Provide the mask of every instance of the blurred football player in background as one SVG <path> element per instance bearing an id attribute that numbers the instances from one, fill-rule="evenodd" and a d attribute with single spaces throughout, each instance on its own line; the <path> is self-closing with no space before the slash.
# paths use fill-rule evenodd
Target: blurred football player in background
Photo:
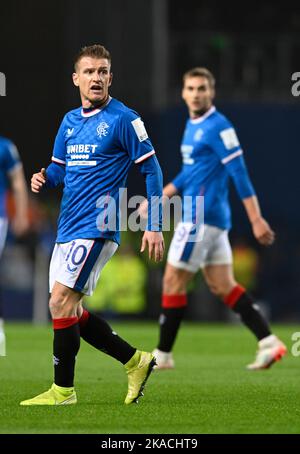
<path id="1" fill-rule="evenodd" d="M 178 224 L 169 249 L 167 263 L 163 279 L 162 310 L 160 318 L 160 340 L 154 352 L 159 369 L 174 368 L 174 362 L 171 351 L 187 304 L 187 285 L 200 268 L 212 293 L 216 295 L 232 310 L 240 316 L 242 322 L 248 327 L 258 340 L 258 351 L 255 361 L 247 366 L 249 370 L 266 369 L 285 354 L 287 350 L 285 346 L 276 336 L 272 334 L 267 322 L 260 312 L 253 299 L 235 279 L 232 266 L 232 252 L 228 237 L 228 232 L 231 226 L 231 215 L 228 197 L 229 182 L 231 177 L 245 209 L 255 237 L 260 244 L 267 246 L 271 245 L 275 238 L 274 233 L 262 215 L 258 200 L 248 174 L 241 147 L 234 128 L 227 118 L 217 110 L 213 103 L 215 95 L 215 79 L 211 72 L 205 68 L 197 67 L 186 72 L 183 77 L 182 97 L 187 106 L 189 114 L 181 145 L 183 164 L 182 170 L 173 181 L 164 187 L 163 194 L 169 198 L 178 193 L 183 196 L 193 196 L 192 218 L 196 217 L 196 196 L 204 195 L 204 228 L 202 241 L 190 241 L 193 226 L 185 221 Z M 186 205 L 183 204 L 183 220 L 188 217 Z M 139 209 L 145 215 L 146 204 Z"/>
<path id="2" fill-rule="evenodd" d="M 0 136 L 0 256 L 1 256 L 5 243 L 7 232 L 8 224 L 6 204 L 6 199 L 8 188 L 11 187 L 15 208 L 15 213 L 12 222 L 12 227 L 13 233 L 17 236 L 21 236 L 26 233 L 29 226 L 28 219 L 28 196 L 25 178 L 23 168 L 17 148 L 11 141 L 6 138 Z M 0 299 L 0 356 L 6 356 L 5 336 L 3 322 L 3 311 Z"/>

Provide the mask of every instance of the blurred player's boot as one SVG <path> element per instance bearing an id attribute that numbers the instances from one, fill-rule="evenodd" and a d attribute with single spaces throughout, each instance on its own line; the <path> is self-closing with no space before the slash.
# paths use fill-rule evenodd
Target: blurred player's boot
<path id="1" fill-rule="evenodd" d="M 158 349 L 156 349 L 151 353 L 155 356 L 156 360 L 156 366 L 153 368 L 156 369 L 160 370 L 167 369 L 174 369 L 175 365 L 175 363 L 173 357 L 172 352 L 164 352 Z"/>
<path id="2" fill-rule="evenodd" d="M 54 383 L 51 388 L 47 391 L 31 399 L 25 400 L 19 404 L 23 406 L 44 405 L 63 405 L 76 404 L 77 402 L 76 392 L 75 392 L 74 388 L 66 388 L 58 386 Z"/>
<path id="3" fill-rule="evenodd" d="M 6 343 L 5 334 L 1 329 L 0 334 L 0 356 L 6 356 Z"/>
<path id="4" fill-rule="evenodd" d="M 138 403 L 138 398 L 143 395 L 143 391 L 147 380 L 152 371 L 153 368 L 156 363 L 154 356 L 150 353 L 137 350 L 133 356 L 125 365 L 126 372 L 128 376 L 128 392 L 124 402 L 126 404 L 134 403 Z"/>
<path id="5" fill-rule="evenodd" d="M 266 369 L 270 367 L 273 363 L 280 360 L 287 352 L 287 347 L 274 335 L 270 335 L 258 342 L 259 348 L 254 362 L 246 367 L 249 370 L 257 370 Z"/>

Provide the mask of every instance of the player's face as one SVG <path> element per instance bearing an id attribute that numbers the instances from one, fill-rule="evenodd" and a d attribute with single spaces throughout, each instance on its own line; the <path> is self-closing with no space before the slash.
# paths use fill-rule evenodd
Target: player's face
<path id="1" fill-rule="evenodd" d="M 208 79 L 205 77 L 196 76 L 194 77 L 190 77 L 185 80 L 182 92 L 182 97 L 186 104 L 189 110 L 190 116 L 193 118 L 201 115 L 207 111 L 211 107 L 214 96 L 214 89 L 210 85 Z"/>
<path id="2" fill-rule="evenodd" d="M 110 63 L 106 58 L 100 59 L 89 57 L 82 57 L 77 64 L 76 72 L 73 75 L 73 82 L 79 89 L 83 107 L 87 108 L 96 105 L 100 105 L 106 102 L 108 96 L 108 91 L 112 81 L 112 74 L 110 71 Z"/>

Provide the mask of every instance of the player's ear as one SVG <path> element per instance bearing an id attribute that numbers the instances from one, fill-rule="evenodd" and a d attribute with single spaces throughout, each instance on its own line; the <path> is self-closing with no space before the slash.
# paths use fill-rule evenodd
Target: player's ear
<path id="1" fill-rule="evenodd" d="M 183 86 L 181 93 L 181 97 L 185 102 L 185 95 L 184 97 L 185 90 L 184 92 L 184 88 Z"/>
<path id="2" fill-rule="evenodd" d="M 108 86 L 111 86 L 113 77 L 113 73 L 111 71 L 110 73 L 109 82 Z"/>
<path id="3" fill-rule="evenodd" d="M 78 87 L 79 85 L 78 75 L 75 71 L 72 75 L 72 77 L 74 85 Z"/>

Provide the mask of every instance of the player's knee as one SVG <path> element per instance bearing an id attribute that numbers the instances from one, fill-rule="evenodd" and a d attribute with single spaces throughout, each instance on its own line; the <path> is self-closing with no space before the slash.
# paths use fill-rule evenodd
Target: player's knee
<path id="1" fill-rule="evenodd" d="M 220 295 L 221 291 L 220 286 L 212 283 L 210 285 L 209 283 L 209 288 L 211 292 L 211 293 L 219 297 L 222 295 Z"/>
<path id="2" fill-rule="evenodd" d="M 49 301 L 49 307 L 52 318 L 61 318 L 70 317 L 76 315 L 76 313 L 74 313 L 74 306 L 68 299 L 65 294 L 59 293 L 58 294 L 52 295 Z"/>
<path id="3" fill-rule="evenodd" d="M 169 273 L 163 277 L 163 293 L 166 294 L 178 294 L 182 293 L 186 291 L 186 286 L 185 281 L 178 276 L 174 273 Z"/>
<path id="4" fill-rule="evenodd" d="M 211 292 L 212 293 L 218 297 L 223 299 L 229 292 L 230 290 L 230 286 L 227 285 L 222 283 L 209 283 L 209 288 Z"/>

